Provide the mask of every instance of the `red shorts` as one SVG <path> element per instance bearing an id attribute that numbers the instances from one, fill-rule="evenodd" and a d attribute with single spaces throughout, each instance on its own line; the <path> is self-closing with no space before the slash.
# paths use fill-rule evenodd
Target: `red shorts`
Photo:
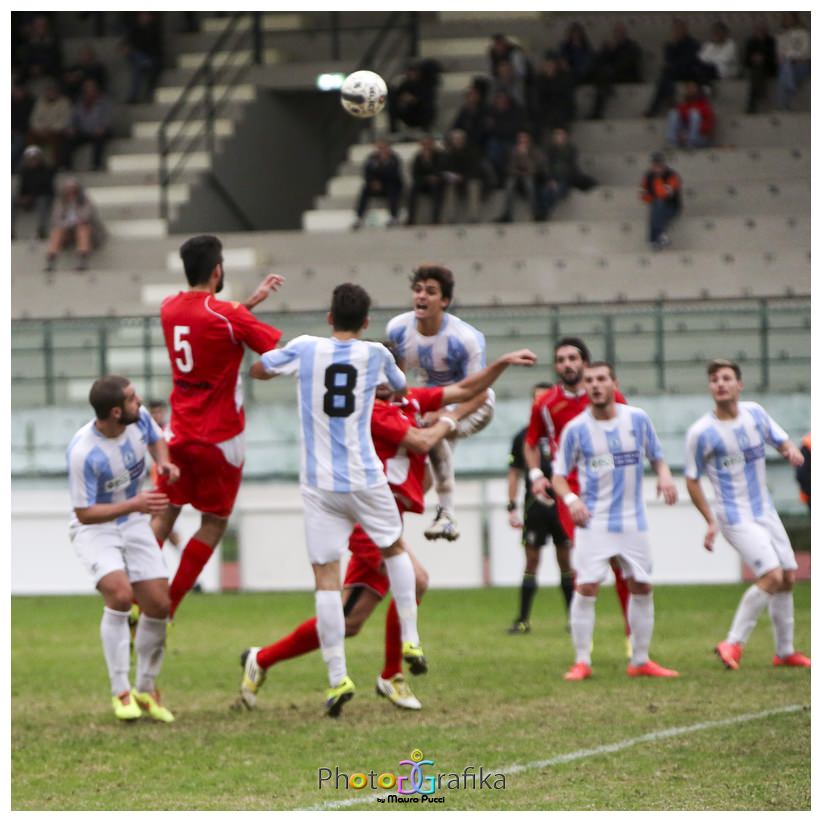
<path id="1" fill-rule="evenodd" d="M 242 469 L 229 463 L 218 445 L 191 441 L 169 444 L 170 461 L 180 469 L 180 477 L 176 483 L 169 483 L 165 477 L 160 477 L 157 485 L 159 490 L 167 494 L 172 505 L 179 506 L 189 504 L 201 512 L 226 518 L 231 514 L 241 481 Z"/>
<path id="2" fill-rule="evenodd" d="M 349 539 L 349 549 L 351 557 L 347 567 L 344 582 L 344 587 L 350 587 L 365 586 L 374 591 L 380 598 L 384 598 L 390 589 L 389 579 L 385 570 L 381 551 L 360 526 L 356 525 Z"/>

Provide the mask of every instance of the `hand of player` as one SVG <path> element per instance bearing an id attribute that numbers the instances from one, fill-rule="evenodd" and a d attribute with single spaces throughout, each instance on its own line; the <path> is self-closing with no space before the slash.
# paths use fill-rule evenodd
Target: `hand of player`
<path id="1" fill-rule="evenodd" d="M 550 481 L 547 477 L 543 476 L 534 480 L 531 484 L 531 493 L 534 495 L 549 499 L 548 492 L 551 487 Z"/>
<path id="2" fill-rule="evenodd" d="M 518 529 L 522 529 L 523 523 L 521 519 L 517 510 L 512 511 L 508 512 L 508 521 L 511 528 Z"/>
<path id="3" fill-rule="evenodd" d="M 714 544 L 718 531 L 718 527 L 716 522 L 711 522 L 708 526 L 703 542 L 704 548 L 709 551 L 713 551 Z"/>
<path id="4" fill-rule="evenodd" d="M 278 290 L 285 280 L 283 276 L 272 273 L 266 276 L 258 286 L 246 303 L 246 307 L 250 308 L 264 301 L 273 292 Z"/>
<path id="5" fill-rule="evenodd" d="M 800 450 L 792 443 L 788 442 L 785 447 L 783 455 L 794 468 L 804 465 L 804 457 Z"/>
<path id="6" fill-rule="evenodd" d="M 674 481 L 670 478 L 660 479 L 657 484 L 657 495 L 663 497 L 665 504 L 672 505 L 676 503 L 678 499 L 678 492 Z"/>
<path id="7" fill-rule="evenodd" d="M 520 350 L 506 353 L 500 358 L 509 365 L 528 366 L 533 366 L 537 361 L 537 355 L 528 349 L 522 349 Z"/>
<path id="8" fill-rule="evenodd" d="M 439 419 L 441 415 L 439 411 L 429 411 L 422 415 L 421 415 L 419 423 L 420 427 L 429 427 L 435 424 Z"/>
<path id="9" fill-rule="evenodd" d="M 176 483 L 180 476 L 180 469 L 174 464 L 166 462 L 156 464 L 158 475 L 167 477 L 170 484 Z"/>
<path id="10" fill-rule="evenodd" d="M 169 501 L 167 496 L 161 492 L 153 491 L 144 491 L 133 498 L 134 508 L 135 512 L 151 514 L 155 514 L 160 513 L 166 509 Z"/>
<path id="11" fill-rule="evenodd" d="M 581 527 L 585 527 L 590 519 L 590 513 L 584 503 L 580 500 L 575 500 L 569 507 L 569 511 L 575 524 Z"/>

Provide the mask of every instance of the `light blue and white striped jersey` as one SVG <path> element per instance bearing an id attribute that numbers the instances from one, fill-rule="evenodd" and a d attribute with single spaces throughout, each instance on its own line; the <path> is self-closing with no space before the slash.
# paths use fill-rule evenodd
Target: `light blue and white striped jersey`
<path id="1" fill-rule="evenodd" d="M 95 426 L 95 420 L 91 420 L 79 430 L 71 440 L 66 454 L 72 508 L 85 508 L 95 504 L 123 502 L 134 497 L 139 493 L 146 470 L 146 447 L 164 436 L 146 409 L 141 407 L 138 421 L 127 426 L 124 432 L 116 438 L 105 437 Z M 121 524 L 130 518 L 144 515 L 137 512 L 117 518 L 116 523 Z M 71 523 L 78 523 L 75 515 Z"/>
<path id="2" fill-rule="evenodd" d="M 339 492 L 357 491 L 386 484 L 387 480 L 371 438 L 370 423 L 377 385 L 388 382 L 395 391 L 406 387 L 405 376 L 396 364 L 391 353 L 382 344 L 355 339 L 343 340 L 302 335 L 289 342 L 284 348 L 271 350 L 262 355 L 261 362 L 269 374 L 292 374 L 297 375 L 302 446 L 301 463 L 301 483 L 318 489 Z"/>
<path id="3" fill-rule="evenodd" d="M 697 479 L 707 474 L 716 495 L 718 518 L 730 525 L 761 516 L 774 508 L 766 483 L 765 443 L 778 447 L 788 439 L 788 435 L 767 413 L 761 406 L 753 402 L 739 402 L 737 417 L 733 420 L 719 420 L 712 411 L 707 413 L 689 428 L 686 438 L 686 478 Z"/>
<path id="4" fill-rule="evenodd" d="M 553 465 L 553 473 L 566 476 L 577 466 L 580 485 L 580 497 L 592 515 L 587 527 L 593 530 L 613 532 L 646 531 L 648 527 L 642 491 L 644 456 L 653 461 L 663 458 L 661 446 L 650 419 L 645 411 L 637 407 L 617 403 L 615 419 L 605 421 L 595 420 L 589 407 L 568 423 L 563 430 Z"/>
<path id="5" fill-rule="evenodd" d="M 438 333 L 433 336 L 424 336 L 418 332 L 414 312 L 410 311 L 392 318 L 387 325 L 387 337 L 396 346 L 398 354 L 403 361 L 406 369 L 412 369 L 425 386 L 442 386 L 454 384 L 469 375 L 484 368 L 486 364 L 486 345 L 484 335 L 472 326 L 454 315 L 445 313 Z"/>

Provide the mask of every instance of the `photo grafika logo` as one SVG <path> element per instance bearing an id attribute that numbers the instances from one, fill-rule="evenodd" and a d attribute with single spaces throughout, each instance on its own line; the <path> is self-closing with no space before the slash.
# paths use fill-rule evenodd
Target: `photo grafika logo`
<path id="1" fill-rule="evenodd" d="M 377 801 L 391 804 L 401 802 L 431 802 L 444 803 L 445 797 L 441 792 L 453 790 L 505 790 L 506 778 L 504 774 L 486 770 L 483 766 L 466 765 L 461 772 L 433 772 L 435 760 L 427 758 L 418 747 L 411 752 L 409 758 L 400 760 L 396 772 L 371 770 L 348 773 L 340 771 L 339 767 L 329 768 L 318 768 L 318 789 L 361 791 L 380 791 L 388 794 L 375 797 Z"/>

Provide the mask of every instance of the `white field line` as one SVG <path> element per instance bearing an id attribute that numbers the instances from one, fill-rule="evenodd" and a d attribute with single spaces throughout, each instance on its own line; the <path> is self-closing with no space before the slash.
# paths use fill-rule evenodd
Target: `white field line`
<path id="1" fill-rule="evenodd" d="M 657 731 L 594 748 L 583 749 L 528 763 L 517 763 L 501 768 L 486 769 L 491 773 L 501 773 L 507 776 L 512 774 L 541 769 L 599 755 L 618 752 L 634 746 L 711 729 L 739 724 L 769 718 L 777 715 L 798 712 L 809 706 L 794 704 L 757 713 L 744 714 L 726 719 L 704 722 Z M 310 807 L 296 809 L 300 811 L 317 810 L 329 810 L 372 802 L 378 797 L 388 796 L 390 792 L 373 792 L 348 799 L 324 802 Z"/>

